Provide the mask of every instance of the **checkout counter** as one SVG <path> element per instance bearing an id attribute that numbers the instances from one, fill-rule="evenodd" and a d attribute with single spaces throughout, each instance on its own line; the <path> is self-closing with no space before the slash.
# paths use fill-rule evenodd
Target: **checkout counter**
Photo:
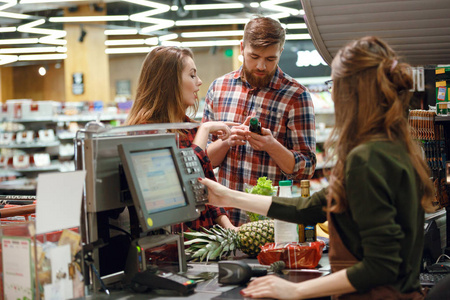
<path id="1" fill-rule="evenodd" d="M 245 299 L 239 292 L 246 286 L 242 285 L 223 285 L 218 282 L 218 262 L 203 263 L 195 262 L 193 263 L 188 263 L 188 269 L 184 276 L 195 278 L 203 275 L 207 280 L 197 282 L 197 285 L 193 293 L 184 296 L 172 291 L 164 290 L 151 291 L 146 293 L 137 293 L 130 290 L 110 290 L 110 296 L 103 292 L 98 292 L 85 298 L 87 299 L 97 299 L 101 300 L 105 299 L 123 300 L 159 299 L 163 300 L 178 299 L 206 300 L 209 299 Z M 300 282 L 326 275 L 330 273 L 330 267 L 327 253 L 324 253 L 316 269 L 284 269 L 279 276 L 293 282 Z M 238 254 L 233 259 L 242 261 L 253 267 L 261 267 L 257 260 L 248 258 L 243 254 Z M 332 299 L 329 297 L 315 298 L 313 299 L 320 300 Z"/>

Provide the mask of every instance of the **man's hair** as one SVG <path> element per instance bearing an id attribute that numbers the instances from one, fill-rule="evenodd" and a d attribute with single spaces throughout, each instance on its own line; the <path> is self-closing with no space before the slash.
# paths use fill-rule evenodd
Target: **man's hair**
<path id="1" fill-rule="evenodd" d="M 258 17 L 251 19 L 246 25 L 244 29 L 244 38 L 243 36 L 244 47 L 247 43 L 253 47 L 265 47 L 273 45 L 278 43 L 282 47 L 284 46 L 285 38 L 285 29 L 282 27 L 280 22 L 274 19 L 267 17 L 258 16 Z"/>

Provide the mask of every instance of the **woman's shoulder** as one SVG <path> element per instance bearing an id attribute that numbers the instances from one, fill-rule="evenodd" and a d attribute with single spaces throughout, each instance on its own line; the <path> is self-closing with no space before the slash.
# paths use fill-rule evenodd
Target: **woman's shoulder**
<path id="1" fill-rule="evenodd" d="M 369 164 L 372 165 L 388 161 L 400 163 L 406 162 L 405 159 L 408 159 L 407 151 L 405 147 L 401 143 L 385 140 L 379 140 L 377 141 L 372 141 L 364 143 L 352 149 L 347 158 L 347 162 L 354 165 L 365 165 Z"/>

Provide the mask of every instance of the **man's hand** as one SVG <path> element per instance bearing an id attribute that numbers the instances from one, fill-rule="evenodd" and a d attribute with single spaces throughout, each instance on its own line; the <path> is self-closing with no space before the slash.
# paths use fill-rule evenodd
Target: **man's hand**
<path id="1" fill-rule="evenodd" d="M 248 127 L 251 117 L 247 117 L 247 118 L 242 126 L 246 126 L 246 139 L 254 150 L 262 151 L 266 151 L 267 152 L 274 143 L 275 141 L 270 130 L 265 128 L 261 128 L 261 135 L 253 132 L 249 131 Z"/>

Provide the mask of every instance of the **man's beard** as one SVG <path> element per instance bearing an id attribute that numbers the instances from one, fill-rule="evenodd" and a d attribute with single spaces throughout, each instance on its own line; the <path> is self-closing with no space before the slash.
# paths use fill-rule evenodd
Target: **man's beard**
<path id="1" fill-rule="evenodd" d="M 251 71 L 252 70 L 247 69 L 244 62 L 243 67 L 244 77 L 247 82 L 253 87 L 258 88 L 263 88 L 267 86 L 269 86 L 268 85 L 272 79 L 276 71 L 276 68 L 270 73 L 262 77 L 253 75 Z"/>

